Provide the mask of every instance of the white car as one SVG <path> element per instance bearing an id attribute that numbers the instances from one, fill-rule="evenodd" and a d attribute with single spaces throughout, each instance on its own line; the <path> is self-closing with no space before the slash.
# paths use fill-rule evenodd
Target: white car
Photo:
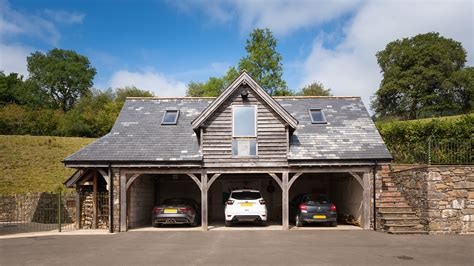
<path id="1" fill-rule="evenodd" d="M 230 226 L 231 224 L 243 221 L 250 222 L 258 222 L 263 225 L 266 225 L 267 219 L 267 209 L 263 198 L 260 191 L 256 190 L 244 189 L 238 190 L 233 190 L 230 195 L 226 202 L 225 209 L 225 225 Z"/>

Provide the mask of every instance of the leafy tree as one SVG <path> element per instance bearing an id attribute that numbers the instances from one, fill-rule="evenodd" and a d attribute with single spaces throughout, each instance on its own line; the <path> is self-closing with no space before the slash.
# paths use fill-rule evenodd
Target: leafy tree
<path id="1" fill-rule="evenodd" d="M 331 90 L 328 88 L 327 90 L 321 82 L 314 82 L 310 84 L 305 86 L 302 90 L 297 93 L 297 95 L 302 96 L 331 96 Z"/>
<path id="2" fill-rule="evenodd" d="M 193 81 L 188 84 L 188 88 L 186 94 L 187 96 L 192 97 L 216 97 L 226 88 L 237 78 L 239 74 L 235 68 L 231 67 L 222 78 L 212 77 L 205 83 L 199 82 L 193 82 Z"/>
<path id="3" fill-rule="evenodd" d="M 250 35 L 250 39 L 247 40 L 247 44 L 245 48 L 247 52 L 247 56 L 241 59 L 238 66 L 241 71 L 246 70 L 256 81 L 264 89 L 271 95 L 284 94 L 288 91 L 286 83 L 282 78 L 283 70 L 281 60 L 282 62 L 282 56 L 276 50 L 277 41 L 273 36 L 272 32 L 268 29 L 260 29 L 256 28 Z"/>
<path id="4" fill-rule="evenodd" d="M 18 94 L 18 87 L 22 86 L 23 81 L 23 77 L 16 73 L 10 73 L 7 77 L 4 73 L 0 71 L 0 104 L 4 105 L 7 104 L 19 103 Z"/>
<path id="5" fill-rule="evenodd" d="M 245 48 L 247 52 L 247 56 L 241 58 L 238 65 L 238 70 L 232 66 L 222 78 L 216 77 L 211 77 L 207 82 L 190 82 L 188 85 L 187 96 L 197 97 L 201 96 L 209 96 L 213 97 L 217 96 L 235 80 L 241 71 L 246 70 L 257 82 L 264 89 L 271 95 L 281 96 L 286 95 L 293 95 L 292 91 L 288 90 L 286 83 L 282 78 L 283 69 L 282 68 L 282 56 L 276 50 L 277 41 L 273 36 L 272 32 L 268 29 L 255 29 L 250 35 Z"/>
<path id="6" fill-rule="evenodd" d="M 87 57 L 78 54 L 71 50 L 64 50 L 55 48 L 44 54 L 40 52 L 34 52 L 27 58 L 28 68 L 31 80 L 35 81 L 43 91 L 47 92 L 51 99 L 54 106 L 63 110 L 67 111 L 72 108 L 77 100 L 81 97 L 89 94 L 92 86 L 92 81 L 97 71 L 91 66 Z"/>
<path id="7" fill-rule="evenodd" d="M 463 70 L 466 59 L 466 52 L 460 43 L 451 39 L 444 38 L 437 33 L 428 33 L 387 43 L 386 48 L 376 54 L 383 76 L 381 84 L 372 102 L 372 107 L 378 117 L 388 117 L 392 116 L 412 119 L 422 116 L 429 116 L 459 112 L 461 105 L 463 109 L 470 109 L 472 98 L 472 80 L 468 74 L 472 74 L 472 70 Z"/>

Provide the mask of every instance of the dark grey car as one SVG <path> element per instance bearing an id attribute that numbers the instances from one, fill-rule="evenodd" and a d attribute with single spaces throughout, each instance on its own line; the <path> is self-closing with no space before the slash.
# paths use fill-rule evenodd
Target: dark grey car
<path id="1" fill-rule="evenodd" d="M 296 197 L 290 202 L 290 214 L 295 215 L 295 223 L 296 227 L 300 227 L 304 225 L 304 223 L 320 223 L 324 222 L 328 223 L 332 226 L 337 226 L 337 214 L 336 207 L 329 199 L 327 195 L 323 194 L 319 194 L 303 194 Z"/>
<path id="2" fill-rule="evenodd" d="M 188 224 L 192 226 L 197 226 L 200 221 L 200 205 L 195 201 L 191 199 L 183 198 L 173 198 L 164 200 L 162 204 L 153 208 L 153 226 L 157 227 L 157 226 L 165 224 Z"/>

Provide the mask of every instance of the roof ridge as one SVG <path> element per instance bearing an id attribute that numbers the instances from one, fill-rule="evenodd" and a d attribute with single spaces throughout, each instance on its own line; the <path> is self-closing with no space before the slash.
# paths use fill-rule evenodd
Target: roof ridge
<path id="1" fill-rule="evenodd" d="M 166 97 L 152 96 L 150 97 L 126 97 L 126 99 L 144 100 L 152 100 L 169 99 L 206 99 L 214 99 L 217 97 L 192 97 L 184 96 L 170 97 Z"/>
<path id="2" fill-rule="evenodd" d="M 315 98 L 330 98 L 328 99 L 335 98 L 361 98 L 361 96 L 272 96 L 272 98 L 280 99 L 293 98 L 302 99 L 306 98 L 310 99 Z"/>
<path id="3" fill-rule="evenodd" d="M 195 100 L 202 99 L 210 99 L 212 100 L 218 98 L 216 97 L 194 97 L 184 96 L 168 97 L 153 96 L 149 97 L 126 97 L 126 99 L 137 100 L 153 100 L 180 99 L 188 99 L 192 100 L 197 99 Z M 271 96 L 272 98 L 277 99 L 293 99 L 291 98 L 298 99 L 327 99 L 348 98 L 361 98 L 361 96 Z"/>

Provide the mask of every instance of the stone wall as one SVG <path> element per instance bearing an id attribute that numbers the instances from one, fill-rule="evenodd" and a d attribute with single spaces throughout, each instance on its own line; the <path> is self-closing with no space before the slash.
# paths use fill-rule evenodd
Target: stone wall
<path id="1" fill-rule="evenodd" d="M 474 233 L 474 166 L 419 166 L 409 169 L 391 171 L 392 179 L 397 185 L 399 189 L 413 208 L 417 215 L 421 218 L 426 230 L 431 234 L 447 234 Z"/>
<path id="2" fill-rule="evenodd" d="M 129 203 L 129 227 L 132 228 L 147 225 L 151 225 L 152 214 L 152 210 L 154 206 L 154 180 L 152 177 L 144 175 L 139 177 L 134 181 L 129 189 L 129 196 L 130 200 Z"/>

